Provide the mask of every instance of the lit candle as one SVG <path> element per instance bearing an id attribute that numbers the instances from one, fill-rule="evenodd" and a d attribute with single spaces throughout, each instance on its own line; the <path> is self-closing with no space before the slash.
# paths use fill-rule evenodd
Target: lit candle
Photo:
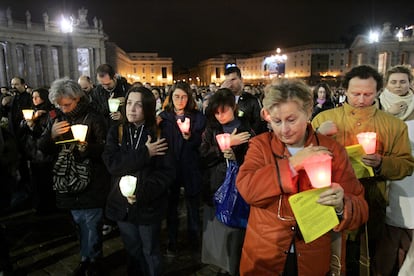
<path id="1" fill-rule="evenodd" d="M 124 197 L 128 197 L 134 195 L 135 189 L 136 189 L 137 179 L 135 176 L 128 175 L 126 176 L 121 177 L 119 184 L 120 190 L 122 194 Z"/>
<path id="2" fill-rule="evenodd" d="M 376 133 L 374 132 L 365 132 L 357 134 L 357 138 L 360 145 L 361 144 L 366 154 L 374 154 L 376 150 Z"/>
<path id="3" fill-rule="evenodd" d="M 23 114 L 25 120 L 31 120 L 33 116 L 34 112 L 34 110 L 32 109 L 24 109 L 22 110 Z"/>
<path id="4" fill-rule="evenodd" d="M 110 112 L 117 112 L 120 104 L 120 100 L 116 98 L 110 98 L 109 100 L 108 98 L 108 103 Z"/>
<path id="5" fill-rule="evenodd" d="M 216 135 L 216 138 L 220 148 L 222 151 L 230 148 L 230 134 L 228 133 L 222 133 L 224 134 L 220 134 Z"/>
<path id="6" fill-rule="evenodd" d="M 190 120 L 187 116 L 184 121 L 183 123 L 181 120 L 182 119 L 177 119 L 177 124 L 180 129 L 181 132 L 184 133 L 189 133 L 190 125 Z"/>
<path id="7" fill-rule="evenodd" d="M 331 164 L 332 156 L 325 154 L 323 155 L 319 155 L 313 156 L 305 160 L 303 164 L 305 170 L 310 180 L 311 184 L 314 188 L 318 188 L 327 187 L 331 186 Z"/>
<path id="8" fill-rule="evenodd" d="M 72 125 L 71 128 L 74 138 L 75 139 L 81 141 L 79 142 L 84 142 L 85 140 L 88 128 L 88 126 L 87 125 L 77 124 L 76 125 Z"/>

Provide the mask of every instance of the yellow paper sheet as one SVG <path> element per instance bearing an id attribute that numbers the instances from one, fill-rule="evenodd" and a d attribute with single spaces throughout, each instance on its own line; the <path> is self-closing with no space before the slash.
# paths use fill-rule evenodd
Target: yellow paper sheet
<path id="1" fill-rule="evenodd" d="M 334 227 L 340 223 L 333 207 L 322 205 L 316 202 L 318 201 L 320 193 L 330 188 L 321 188 L 319 189 L 313 189 L 290 196 L 288 199 L 305 242 L 308 243 L 313 241 L 329 231 Z"/>
<path id="2" fill-rule="evenodd" d="M 365 153 L 361 145 L 359 144 L 355 144 L 357 145 L 347 146 L 346 149 L 356 176 L 358 179 L 367 177 L 371 177 L 375 175 L 374 174 L 372 167 L 366 166 L 361 160 L 362 156 L 366 154 Z"/>

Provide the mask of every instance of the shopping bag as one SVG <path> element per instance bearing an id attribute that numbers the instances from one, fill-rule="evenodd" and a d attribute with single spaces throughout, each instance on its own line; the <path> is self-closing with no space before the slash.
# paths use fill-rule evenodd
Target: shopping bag
<path id="1" fill-rule="evenodd" d="M 238 191 L 235 184 L 237 175 L 239 168 L 236 162 L 237 161 L 229 160 L 225 179 L 223 183 L 217 190 L 214 195 L 214 200 L 216 208 L 216 216 L 219 221 L 228 226 L 238 228 L 246 228 L 249 214 L 250 207 L 241 196 Z"/>

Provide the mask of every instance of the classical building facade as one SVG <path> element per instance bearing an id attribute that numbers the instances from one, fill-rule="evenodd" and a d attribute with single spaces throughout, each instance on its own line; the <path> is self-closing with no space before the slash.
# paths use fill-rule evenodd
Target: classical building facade
<path id="1" fill-rule="evenodd" d="M 116 72 L 127 78 L 130 83 L 139 82 L 152 84 L 150 86 L 164 86 L 173 82 L 173 62 L 172 58 L 166 57 L 159 57 L 157 53 L 144 53 L 134 52 L 128 53 L 123 50 L 114 43 L 110 42 L 107 42 L 107 62 L 113 66 Z"/>
<path id="2" fill-rule="evenodd" d="M 100 64 L 105 62 L 105 42 L 108 37 L 104 34 L 102 22 L 95 17 L 90 25 L 87 18 L 87 10 L 82 8 L 78 12 L 78 17 L 67 19 L 66 25 L 61 25 L 62 22 L 52 21 L 47 13 L 43 13 L 43 23 L 32 23 L 30 11 L 26 11 L 25 16 L 26 20 L 22 22 L 14 20 L 10 9 L 0 12 L 0 86 L 9 86 L 12 76 L 18 76 L 24 78 L 27 84 L 33 87 L 49 86 L 53 80 L 66 76 L 76 80 L 81 75 L 93 75 L 95 68 Z"/>
<path id="3" fill-rule="evenodd" d="M 191 80 L 187 79 L 192 83 L 194 83 L 200 86 L 207 86 L 211 83 L 215 83 L 219 84 L 224 81 L 224 73 L 226 64 L 231 64 L 236 63 L 236 56 L 227 54 L 223 54 L 216 57 L 207 59 L 202 61 L 198 64 L 197 68 L 190 70 L 190 76 Z"/>
<path id="4" fill-rule="evenodd" d="M 324 78 L 329 77 L 336 78 L 344 75 L 348 69 L 349 63 L 349 52 L 344 44 L 309 44 L 311 45 L 306 45 L 288 48 L 285 50 L 286 56 L 285 77 L 294 78 L 301 78 L 305 79 L 314 78 Z"/>
<path id="5" fill-rule="evenodd" d="M 375 35 L 358 35 L 350 47 L 351 57 L 351 65 L 354 66 L 364 64 L 368 64 L 376 67 L 380 73 L 385 73 L 389 67 L 397 65 L 408 65 L 414 68 L 414 39 L 413 32 L 414 26 L 400 27 L 392 28 L 390 23 L 384 23 L 382 31 Z"/>

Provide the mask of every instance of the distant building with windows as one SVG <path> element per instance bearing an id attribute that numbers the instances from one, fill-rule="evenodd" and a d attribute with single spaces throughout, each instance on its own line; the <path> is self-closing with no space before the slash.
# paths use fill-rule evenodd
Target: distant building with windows
<path id="1" fill-rule="evenodd" d="M 197 68 L 190 70 L 190 74 L 191 82 L 196 84 L 199 86 L 207 86 L 211 83 L 219 84 L 224 81 L 225 78 L 224 75 L 226 64 L 236 63 L 236 56 L 227 54 L 224 54 L 211 58 L 202 61 L 198 64 Z"/>
<path id="2" fill-rule="evenodd" d="M 116 72 L 117 72 L 123 76 L 131 83 L 137 82 L 148 83 L 152 86 L 163 86 L 167 84 L 172 84 L 173 80 L 173 62 L 172 58 L 166 57 L 159 57 L 157 53 L 145 53 L 135 52 L 127 53 L 115 44 L 111 42 L 107 42 L 107 62 L 113 66 Z"/>
<path id="3" fill-rule="evenodd" d="M 27 84 L 33 87 L 49 86 L 55 79 L 67 76 L 72 79 L 76 80 L 82 75 L 88 75 L 95 81 L 95 70 L 100 64 L 107 63 L 111 64 L 118 73 L 127 78 L 129 82 L 139 81 L 161 86 L 173 82 L 172 70 L 173 60 L 169 58 L 158 57 L 158 53 L 126 53 L 114 43 L 108 42 L 108 36 L 104 33 L 102 21 L 94 17 L 90 23 L 87 17 L 88 11 L 83 8 L 78 10 L 77 18 L 68 18 L 65 25 L 61 22 L 51 20 L 46 12 L 42 15 L 43 23 L 36 23 L 31 21 L 31 15 L 29 11 L 24 14 L 26 21 L 18 21 L 13 18 L 12 12 L 9 7 L 7 10 L 0 10 L 0 86 L 9 86 L 11 78 L 18 76 L 24 78 Z"/>
<path id="4" fill-rule="evenodd" d="M 17 76 L 24 78 L 29 85 L 34 87 L 49 86 L 53 80 L 66 76 L 76 79 L 81 75 L 92 75 L 97 65 L 105 62 L 105 42 L 107 38 L 103 31 L 102 22 L 95 17 L 91 26 L 87 19 L 87 10 L 82 8 L 78 12 L 78 18 L 73 18 L 69 29 L 63 29 L 59 22 L 49 20 L 49 16 L 46 12 L 42 15 L 44 23 L 35 23 L 31 21 L 31 14 L 27 10 L 25 14 L 26 20 L 23 22 L 14 20 L 10 8 L 4 11 L 0 11 L 0 86 L 8 86 L 12 77 Z"/>
<path id="5" fill-rule="evenodd" d="M 391 23 L 383 23 L 382 31 L 365 35 L 358 35 L 355 39 L 350 47 L 351 55 L 351 65 L 355 66 L 363 64 L 368 64 L 374 66 L 380 73 L 384 74 L 388 68 L 397 65 L 408 65 L 414 68 L 414 38 L 413 33 L 414 25 L 403 27 L 398 27 L 392 28 Z"/>
<path id="6" fill-rule="evenodd" d="M 285 72 L 285 77 L 292 78 L 299 78 L 307 80 L 312 84 L 316 81 L 320 81 L 322 79 L 335 79 L 339 78 L 345 74 L 349 67 L 349 51 L 344 44 L 310 44 L 301 46 L 286 48 L 285 51 L 287 58 Z"/>

